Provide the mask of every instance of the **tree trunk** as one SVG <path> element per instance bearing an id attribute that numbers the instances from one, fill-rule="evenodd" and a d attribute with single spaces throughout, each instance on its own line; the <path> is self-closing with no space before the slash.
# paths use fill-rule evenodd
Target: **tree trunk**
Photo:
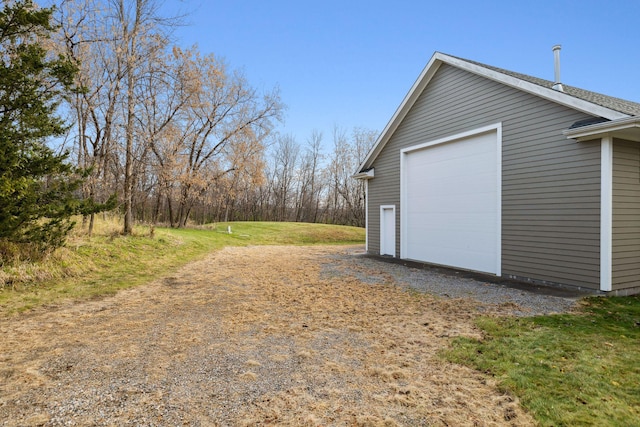
<path id="1" fill-rule="evenodd" d="M 125 70 L 127 82 L 127 115 L 125 125 L 125 147 L 124 202 L 124 223 L 123 234 L 130 235 L 133 229 L 133 196 L 134 178 L 133 174 L 134 166 L 134 159 L 133 146 L 134 142 L 135 98 L 134 87 L 135 83 L 136 55 L 136 51 L 137 35 L 139 28 L 143 4 L 142 0 L 136 0 L 134 21 L 130 30 L 126 18 L 125 7 L 122 0 L 119 3 L 123 24 L 123 40 L 126 45 L 126 70 Z"/>
<path id="2" fill-rule="evenodd" d="M 94 227 L 95 217 L 95 213 L 92 212 L 90 215 L 89 220 L 88 235 L 89 239 L 92 235 Z"/>
<path id="3" fill-rule="evenodd" d="M 170 226 L 171 228 L 175 228 L 175 223 L 173 209 L 172 201 L 170 196 L 168 194 L 167 196 L 167 202 L 169 213 L 169 218 Z"/>
<path id="4" fill-rule="evenodd" d="M 133 136 L 134 114 L 134 97 L 133 88 L 134 80 L 133 71 L 129 68 L 128 75 L 127 111 L 126 134 L 126 155 L 125 166 L 124 189 L 124 225 L 123 234 L 128 235 L 132 234 L 133 224 L 132 206 L 133 204 Z"/>

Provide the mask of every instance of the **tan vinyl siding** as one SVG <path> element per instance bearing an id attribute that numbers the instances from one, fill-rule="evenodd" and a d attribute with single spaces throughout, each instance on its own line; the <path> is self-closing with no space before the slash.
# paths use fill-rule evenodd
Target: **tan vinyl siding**
<path id="1" fill-rule="evenodd" d="M 385 204 L 396 204 L 397 250 L 399 256 L 400 223 L 400 149 L 497 123 L 502 123 L 502 206 L 502 276 L 546 281 L 599 289 L 600 147 L 598 143 L 577 143 L 563 136 L 561 132 L 575 122 L 590 117 L 585 114 L 445 64 L 441 66 L 374 162 L 375 176 L 369 183 L 370 253 L 379 253 L 379 206 Z"/>
<path id="2" fill-rule="evenodd" d="M 640 286 L 640 143 L 615 139 L 613 147 L 613 219 L 612 242 L 612 287 L 614 291 L 625 288 Z"/>

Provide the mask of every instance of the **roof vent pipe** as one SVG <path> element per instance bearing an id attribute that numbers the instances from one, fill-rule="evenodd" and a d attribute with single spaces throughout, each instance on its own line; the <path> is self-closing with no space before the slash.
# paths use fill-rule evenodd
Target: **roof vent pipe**
<path id="1" fill-rule="evenodd" d="M 552 49 L 554 53 L 554 65 L 555 77 L 554 84 L 552 87 L 552 89 L 562 92 L 564 91 L 560 78 L 560 55 L 561 45 L 555 45 Z"/>

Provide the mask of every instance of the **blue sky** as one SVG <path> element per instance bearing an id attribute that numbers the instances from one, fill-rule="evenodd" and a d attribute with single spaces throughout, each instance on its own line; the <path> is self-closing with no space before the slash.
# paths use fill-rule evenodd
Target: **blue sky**
<path id="1" fill-rule="evenodd" d="M 183 46 L 198 45 L 201 51 L 223 57 L 231 68 L 242 69 L 253 87 L 266 91 L 278 86 L 287 109 L 284 123 L 278 126 L 280 132 L 293 135 L 302 144 L 314 129 L 323 131 L 325 144 L 330 144 L 334 125 L 350 130 L 354 127 L 382 130 L 433 53 L 438 51 L 551 80 L 553 76 L 553 45 L 561 43 L 562 82 L 609 95 L 640 102 L 640 50 L 638 43 L 640 39 L 640 0 L 582 1 L 555 0 L 519 1 L 429 1 L 325 0 L 320 2 L 272 0 L 217 1 L 205 0 L 165 0 L 164 10 L 169 13 L 179 10 L 193 12 L 186 20 L 191 24 L 176 31 L 177 43 Z"/>

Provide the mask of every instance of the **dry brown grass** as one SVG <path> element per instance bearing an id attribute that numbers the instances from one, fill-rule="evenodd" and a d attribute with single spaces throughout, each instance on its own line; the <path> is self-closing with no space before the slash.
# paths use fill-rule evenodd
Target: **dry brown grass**
<path id="1" fill-rule="evenodd" d="M 385 270 L 358 272 L 357 259 L 332 255 L 349 249 L 332 247 L 234 247 L 218 252 L 162 281 L 122 292 L 111 298 L 0 320 L 0 419 L 10 420 L 5 425 L 53 424 L 71 421 L 81 424 L 205 425 L 380 426 L 426 425 L 447 426 L 489 426 L 534 425 L 514 399 L 499 392 L 492 381 L 470 369 L 442 361 L 435 354 L 455 336 L 480 336 L 472 323 L 475 304 L 464 300 L 444 300 L 399 289 Z M 366 284 L 357 278 L 355 272 L 378 278 L 383 285 Z"/>
<path id="2" fill-rule="evenodd" d="M 83 223 L 82 217 L 78 216 L 73 218 L 76 224 L 67 237 L 66 244 L 50 252 L 43 253 L 34 245 L 17 245 L 6 242 L 0 242 L 0 291 L 8 289 L 21 290 L 38 286 L 50 281 L 76 277 L 90 269 L 94 259 L 83 258 L 76 253 L 79 247 L 86 245 L 89 240 L 104 239 L 111 241 L 120 236 L 122 229 L 121 219 L 110 214 L 103 214 L 95 222 L 92 238 L 88 237 L 88 224 Z M 138 225 L 134 229 L 134 235 L 142 236 L 150 234 L 150 227 Z M 38 254 L 30 254 L 29 250 L 37 250 Z M 2 252 L 11 252 L 10 256 Z"/>

